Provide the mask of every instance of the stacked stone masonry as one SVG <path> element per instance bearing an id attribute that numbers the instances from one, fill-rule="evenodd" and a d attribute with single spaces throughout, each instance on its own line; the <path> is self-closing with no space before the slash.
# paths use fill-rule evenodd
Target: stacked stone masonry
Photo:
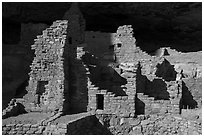
<path id="1" fill-rule="evenodd" d="M 27 88 L 28 94 L 24 98 L 26 102 L 22 102 L 25 106 L 27 111 L 54 111 L 58 110 L 62 111 L 62 107 L 64 102 L 64 96 L 65 92 L 68 92 L 67 89 L 68 84 L 65 78 L 63 63 L 66 58 L 64 58 L 64 49 L 67 31 L 68 23 L 66 20 L 59 20 L 55 22 L 50 27 L 43 31 L 42 35 L 37 36 L 37 39 L 35 39 L 35 43 L 31 47 L 35 52 L 35 56 L 32 63 L 31 67 L 31 71 L 29 74 L 30 78 L 29 80 L 29 84 Z"/>
<path id="2" fill-rule="evenodd" d="M 28 89 L 28 93 L 25 97 L 25 99 L 29 99 L 30 103 L 22 103 L 26 105 L 26 110 L 33 111 L 51 111 L 67 109 L 68 111 L 68 107 L 64 108 L 65 100 L 64 94 L 68 89 L 68 78 L 64 73 L 64 69 L 69 70 L 67 66 L 70 65 L 71 72 L 74 72 L 76 79 L 76 83 L 72 82 L 72 84 L 76 86 L 78 97 L 77 99 L 72 99 L 71 104 L 74 109 L 85 111 L 95 111 L 106 114 L 115 114 L 119 116 L 130 117 L 134 117 L 137 113 L 136 107 L 137 105 L 136 97 L 146 104 L 145 113 L 179 113 L 179 101 L 181 97 L 181 90 L 177 87 L 181 87 L 180 82 L 173 81 L 167 82 L 162 78 L 157 77 L 156 75 L 158 63 L 162 64 L 166 60 L 162 58 L 157 60 L 155 59 L 150 60 L 146 59 L 145 63 L 135 57 L 140 53 L 149 58 L 149 56 L 141 51 L 135 44 L 135 39 L 132 32 L 131 26 L 123 26 L 118 29 L 116 37 L 116 46 L 120 45 L 121 48 L 115 47 L 116 59 L 118 61 L 119 67 L 113 67 L 114 70 L 122 77 L 126 79 L 127 83 L 118 87 L 122 89 L 125 95 L 116 95 L 113 91 L 117 90 L 118 86 L 111 85 L 111 90 L 102 90 L 90 81 L 89 73 L 90 74 L 88 66 L 82 61 L 82 57 L 85 55 L 86 51 L 84 51 L 85 44 L 80 44 L 82 41 L 78 43 L 69 43 L 66 39 L 66 30 L 68 22 L 66 21 L 55 21 L 52 26 L 43 32 L 43 35 L 39 36 L 32 48 L 36 50 L 35 52 L 36 56 L 31 66 L 30 79 Z M 166 84 L 163 90 L 157 93 L 158 87 L 162 87 L 156 83 L 150 84 L 146 81 L 152 79 L 156 81 L 159 80 Z M 103 107 L 98 110 L 97 96 L 99 95 L 103 96 Z M 44 90 L 38 85 L 38 81 L 47 82 L 47 85 L 40 85 L 45 87 L 44 93 L 37 93 L 39 92 L 37 88 L 41 88 L 40 90 Z M 68 46 L 69 51 L 64 56 L 65 60 L 69 60 L 72 62 L 63 62 L 63 48 L 66 44 L 65 50 Z M 143 65 L 141 70 L 137 68 L 141 65 L 148 64 L 147 60 L 152 67 L 145 67 Z M 86 87 L 88 84 L 88 98 L 86 101 Z M 150 71 L 144 73 L 143 68 L 150 68 Z M 147 76 L 147 79 L 142 79 L 142 75 Z M 166 95 L 166 91 L 169 97 L 162 97 Z M 154 96 L 145 95 L 146 93 L 153 95 Z M 161 98 L 166 100 L 159 100 L 156 98 Z M 137 63 L 132 63 L 134 59 Z M 34 98 L 32 99 L 30 94 L 32 94 Z M 127 59 L 131 57 L 131 61 Z M 140 94 L 140 90 L 144 89 Z M 87 104 L 87 108 L 83 106 Z M 55 52 L 57 54 L 50 54 Z M 68 32 L 72 30 L 68 29 Z M 126 56 L 128 58 L 122 58 Z M 51 65 L 51 68 L 47 68 Z M 159 108 L 163 108 L 160 111 Z"/>
<path id="3" fill-rule="evenodd" d="M 114 48 L 115 50 L 114 52 L 116 55 L 115 61 L 119 63 L 119 67 L 114 67 L 113 65 L 112 69 L 116 71 L 122 78 L 126 79 L 127 83 L 123 85 L 117 86 L 114 85 L 114 82 L 110 83 L 109 87 L 111 87 L 110 90 L 100 90 L 96 85 L 92 84 L 89 77 L 88 92 L 89 99 L 88 110 L 91 111 L 93 110 L 100 114 L 104 113 L 105 114 L 115 114 L 119 116 L 128 117 L 134 117 L 136 113 L 135 112 L 136 85 L 136 78 L 137 64 L 131 62 L 135 57 L 136 50 L 135 39 L 133 36 L 133 34 L 131 26 L 123 26 L 118 28 L 118 30 L 116 34 L 115 44 Z M 104 100 L 104 107 L 100 108 L 98 108 L 98 99 L 101 95 Z M 114 94 L 114 91 L 120 90 L 121 88 L 124 93 L 126 94 L 122 95 L 118 95 Z"/>
<path id="4" fill-rule="evenodd" d="M 171 85 L 175 88 L 165 89 L 172 86 L 163 87 L 166 88 L 158 94 L 156 93 L 160 85 L 148 84 L 145 80 L 147 79 L 142 80 L 141 74 L 137 75 L 137 70 L 139 65 L 131 62 L 135 61 L 142 65 L 147 64 L 152 65 L 152 67 L 148 66 L 142 66 L 142 69 L 138 71 L 142 71 L 143 75 L 146 75 L 151 81 L 156 79 L 166 83 L 162 78 L 158 78 L 155 74 L 157 70 L 158 63 L 162 64 L 166 60 L 162 58 L 156 60 L 140 50 L 135 44 L 135 37 L 134 39 L 131 26 L 123 26 L 118 29 L 116 34 L 115 45 L 116 61 L 117 59 L 120 67 L 113 67 L 113 69 L 117 71 L 119 75 L 127 80 L 126 84 L 120 86 L 125 93 L 123 96 L 114 94 L 113 91 L 118 89 L 112 85 L 112 90 L 102 90 L 98 87 L 92 84 L 89 77 L 90 72 L 88 66 L 82 61 L 82 57 L 85 55 L 86 51 L 84 51 L 85 44 L 80 44 L 82 41 L 78 43 L 71 43 L 72 46 L 66 45 L 66 47 L 69 47 L 69 51 L 74 51 L 65 57 L 71 58 L 70 67 L 74 73 L 76 78 L 76 84 L 72 83 L 74 85 L 76 85 L 78 97 L 78 99 L 71 99 L 71 105 L 76 109 L 86 111 L 86 110 L 90 111 L 94 110 L 100 113 L 110 114 L 110 113 L 126 117 L 134 117 L 136 113 L 137 113 L 135 109 L 137 104 L 136 98 L 138 98 L 146 104 L 145 113 L 149 112 L 156 113 L 165 113 L 170 112 L 179 113 L 179 100 L 182 92 L 178 91 L 179 84 L 175 82 L 167 82 L 166 85 Z M 97 110 L 98 101 L 97 97 L 99 95 L 103 95 L 104 102 L 102 110 Z M 175 91 L 175 95 L 172 95 L 174 99 L 166 98 L 168 100 L 158 100 L 155 98 L 161 98 L 165 92 L 170 92 L 167 94 L 174 94 Z M 147 85 L 147 88 L 143 90 L 149 90 L 147 91 L 142 91 L 145 93 L 136 93 L 138 85 L 138 90 L 143 88 Z M 157 94 L 156 96 L 150 97 L 144 94 L 149 91 L 152 94 Z M 140 59 L 136 57 L 139 53 L 144 56 L 144 60 Z M 88 98 L 86 101 L 86 87 L 88 83 Z M 143 68 L 150 68 L 149 72 L 145 72 Z M 83 106 L 87 103 L 87 109 Z M 172 104 L 170 100 L 175 100 Z M 73 56 L 76 52 L 76 58 Z M 140 82 L 140 77 L 143 83 Z M 67 40 L 65 44 L 69 43 Z M 145 57 L 149 58 L 151 59 L 145 59 Z M 68 32 L 72 30 L 68 29 Z M 76 47 L 76 50 L 72 47 Z M 163 108 L 160 111 L 159 108 Z M 149 61 L 149 63 L 146 62 Z M 138 83 L 135 82 L 138 81 Z"/>
<path id="5" fill-rule="evenodd" d="M 118 117 L 115 115 L 102 115 L 98 114 L 96 115 L 92 115 L 88 116 L 66 123 L 61 123 L 55 124 L 57 123 L 52 122 L 46 125 L 42 124 L 3 124 L 2 127 L 2 135 L 30 135 L 34 134 L 39 135 L 102 135 L 104 134 L 109 135 L 113 134 L 114 135 L 169 135 L 175 134 L 173 135 L 201 135 L 202 131 L 202 127 L 200 122 L 191 120 L 188 120 L 177 115 L 172 116 L 170 115 L 141 115 L 135 118 L 130 118 Z M 83 124 L 86 123 L 86 126 Z"/>
<path id="6" fill-rule="evenodd" d="M 35 43 L 31 47 L 35 52 L 35 56 L 31 65 L 29 84 L 27 88 L 28 93 L 21 99 L 17 99 L 17 104 L 23 104 L 27 112 L 37 111 L 42 112 L 63 112 L 56 113 L 44 123 L 42 122 L 34 125 L 30 124 L 4 124 L 2 127 L 3 134 L 8 134 L 12 135 L 19 134 L 110 134 L 142 134 L 146 135 L 169 134 L 201 134 L 201 123 L 198 121 L 188 121 L 180 116 L 182 107 L 183 90 L 185 87 L 183 80 L 177 77 L 177 73 L 174 65 L 171 65 L 165 57 L 164 49 L 158 51 L 158 56 L 151 56 L 136 46 L 136 40 L 133 35 L 133 30 L 130 25 L 120 26 L 116 33 L 111 34 L 109 39 L 113 47 L 107 56 L 99 59 L 87 50 L 91 47 L 85 43 L 85 21 L 76 4 L 73 4 L 69 11 L 65 13 L 64 20 L 56 21 L 40 35 L 35 39 Z M 95 114 L 80 119 L 76 119 L 68 123 L 54 123 L 55 119 L 59 118 L 63 113 L 66 114 L 80 113 L 85 112 Z M 19 112 L 16 103 L 3 111 L 3 118 L 17 115 Z M 107 76 L 108 75 L 113 76 L 109 79 L 98 80 L 101 75 Z M 100 33 L 95 35 L 99 37 L 103 35 Z M 114 80 L 115 73 L 118 79 Z M 174 54 L 177 51 L 171 50 Z M 199 93 L 197 99 L 201 96 Z M 201 107 L 200 101 L 198 106 Z M 88 124 L 85 127 L 84 123 Z M 105 32 L 103 37 L 106 36 Z"/>

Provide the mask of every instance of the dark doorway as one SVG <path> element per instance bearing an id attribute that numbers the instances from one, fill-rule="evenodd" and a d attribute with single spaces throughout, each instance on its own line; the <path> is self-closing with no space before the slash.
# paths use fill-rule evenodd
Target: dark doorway
<path id="1" fill-rule="evenodd" d="M 38 81 L 36 94 L 38 95 L 37 98 L 37 102 L 35 103 L 40 104 L 40 99 L 41 95 L 45 92 L 45 85 L 49 84 L 48 83 L 48 81 Z"/>
<path id="2" fill-rule="evenodd" d="M 49 84 L 48 83 L 48 81 L 38 81 L 37 90 L 37 92 L 36 93 L 40 95 L 43 95 L 41 94 L 45 92 L 45 85 Z"/>
<path id="3" fill-rule="evenodd" d="M 98 94 L 96 95 L 97 103 L 97 109 L 103 110 L 104 108 L 104 96 L 100 94 Z"/>

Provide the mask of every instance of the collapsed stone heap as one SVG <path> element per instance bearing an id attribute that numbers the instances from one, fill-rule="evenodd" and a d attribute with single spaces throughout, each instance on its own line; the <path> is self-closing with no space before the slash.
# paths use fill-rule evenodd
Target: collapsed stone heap
<path id="1" fill-rule="evenodd" d="M 29 80 L 29 84 L 27 88 L 28 93 L 25 97 L 25 102 L 28 103 L 23 103 L 25 106 L 27 111 L 51 111 L 62 110 L 63 105 L 64 101 L 64 95 L 67 90 L 67 84 L 65 81 L 65 77 L 63 63 L 64 59 L 63 55 L 64 51 L 68 21 L 64 20 L 58 20 L 53 23 L 50 27 L 43 31 L 43 34 L 39 36 L 35 39 L 35 43 L 31 47 L 35 52 L 35 56 L 31 66 L 31 71 L 29 74 L 30 78 Z"/>

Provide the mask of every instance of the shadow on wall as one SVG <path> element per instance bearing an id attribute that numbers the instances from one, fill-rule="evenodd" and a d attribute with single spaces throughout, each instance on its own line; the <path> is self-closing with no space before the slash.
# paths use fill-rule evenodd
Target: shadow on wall
<path id="1" fill-rule="evenodd" d="M 80 120 L 83 120 L 81 121 L 76 121 L 71 124 L 69 124 L 68 129 L 68 133 L 66 134 L 71 135 L 112 135 L 112 134 L 108 128 L 107 129 L 108 125 L 107 125 L 101 121 L 100 123 L 99 119 L 94 115 L 91 116 L 86 117 Z"/>
<path id="2" fill-rule="evenodd" d="M 9 107 L 12 108 L 4 114 L 2 115 L 2 119 L 5 119 L 12 116 L 18 116 L 18 115 L 27 113 L 25 109 L 24 105 L 23 105 L 20 103 L 16 103 L 16 105 L 14 106 Z"/>
<path id="3" fill-rule="evenodd" d="M 24 95 L 27 94 L 28 90 L 27 92 L 26 87 L 27 87 L 29 83 L 28 84 L 28 79 L 26 79 L 16 90 L 15 96 L 13 97 L 18 98 L 23 98 Z"/>
<path id="4" fill-rule="evenodd" d="M 135 97 L 135 105 L 136 115 L 144 115 L 145 113 L 145 103 L 137 97 Z"/>
<path id="5" fill-rule="evenodd" d="M 146 77 L 148 76 L 142 75 L 141 70 L 142 67 L 141 66 L 139 62 L 138 66 L 139 64 L 137 71 L 137 89 L 137 93 L 143 93 L 144 95 L 148 95 L 148 97 L 154 97 L 154 100 L 169 100 L 170 97 L 168 92 L 167 91 L 167 86 L 164 80 L 162 79 L 155 79 L 152 81 L 151 81 Z M 138 115 L 145 114 L 145 103 L 144 103 L 142 98 L 136 96 L 135 104 L 136 114 Z"/>
<path id="6" fill-rule="evenodd" d="M 182 95 L 179 105 L 180 103 L 180 110 L 183 109 L 194 109 L 198 107 L 197 105 L 198 105 L 197 101 L 194 100 L 192 95 L 185 83 L 185 82 L 182 81 Z"/>
<path id="7" fill-rule="evenodd" d="M 90 75 L 90 80 L 94 86 L 99 87 L 99 90 L 105 90 L 113 92 L 116 96 L 125 96 L 127 95 L 121 86 L 126 84 L 127 82 L 127 80 L 119 75 L 112 67 L 108 66 L 109 63 L 115 64 L 117 63 L 111 62 L 106 62 L 106 60 L 100 60 L 94 57 L 95 56 L 91 56 L 88 54 L 87 53 L 84 57 L 84 61 L 88 66 L 91 74 Z M 100 64 L 103 63 L 105 64 Z M 88 56 L 90 57 L 87 57 Z"/>
<path id="8" fill-rule="evenodd" d="M 150 97 L 154 97 L 156 101 L 157 100 L 169 100 L 170 97 L 168 92 L 167 91 L 167 85 L 163 79 L 158 79 L 160 78 L 154 79 L 152 80 L 154 81 L 150 81 L 147 77 L 147 76 L 141 74 L 141 66 L 139 63 L 137 74 L 137 88 L 138 86 L 137 91 L 137 93 L 144 93 L 144 94 L 149 96 Z"/>
<path id="9" fill-rule="evenodd" d="M 121 87 L 121 85 L 125 85 L 127 83 L 126 79 L 122 77 L 116 72 L 114 68 L 118 67 L 118 65 L 116 62 L 116 60 L 114 50 L 114 46 L 112 40 L 111 35 L 103 34 L 104 35 L 103 38 L 101 33 L 101 37 L 99 34 L 97 38 L 95 38 L 94 43 L 97 45 L 90 45 L 88 44 L 87 50 L 90 49 L 90 51 L 87 51 L 85 55 L 83 56 L 83 60 L 88 66 L 90 70 L 91 76 L 90 74 L 90 79 L 92 83 L 100 89 L 107 90 L 112 92 L 117 96 L 122 96 L 126 95 L 126 94 Z M 102 50 L 105 52 L 103 53 L 102 54 L 100 50 L 101 46 L 105 48 Z M 102 43 L 100 40 L 100 36 L 102 40 L 105 41 L 103 46 L 102 45 L 103 41 Z M 97 50 L 91 50 L 89 46 L 90 46 L 96 49 Z M 98 39 L 99 41 L 97 42 L 96 40 Z M 99 46 L 98 48 L 95 47 Z M 97 53 L 99 53 L 100 51 L 100 54 Z"/>
<path id="10" fill-rule="evenodd" d="M 8 83 L 11 85 L 3 85 L 2 100 L 2 110 L 6 108 L 7 107 L 8 107 L 9 102 L 14 98 L 22 98 L 26 93 L 27 95 L 26 87 L 28 84 L 28 79 L 27 79 L 24 81 L 20 82 L 20 80 L 16 82 Z"/>
<path id="11" fill-rule="evenodd" d="M 70 63 L 70 68 L 72 68 L 73 69 L 69 69 L 69 80 L 68 78 L 69 84 L 69 94 L 67 95 L 69 99 L 68 98 L 69 104 L 69 113 L 78 113 L 85 112 L 87 111 L 88 101 L 88 96 L 87 83 L 88 83 L 86 75 L 86 70 L 84 66 L 83 65 L 83 61 L 81 60 L 76 59 L 75 61 L 78 65 L 76 69 L 75 65 L 73 68 L 71 64 Z"/>
<path id="12" fill-rule="evenodd" d="M 142 69 L 142 67 L 139 61 L 138 66 L 136 74 L 137 73 L 136 85 L 137 83 L 136 87 L 137 85 L 136 92 L 139 93 L 145 93 L 146 89 L 146 83 L 148 80 L 146 76 L 144 75 L 142 75 L 142 70 L 141 72 Z"/>
<path id="13" fill-rule="evenodd" d="M 87 82 L 88 84 L 87 78 L 86 69 L 84 65 L 85 63 L 87 65 L 90 71 L 90 80 L 93 84 L 101 89 L 110 90 L 112 91 L 112 86 L 110 85 L 115 85 L 113 81 L 113 80 L 118 79 L 116 80 L 123 81 L 116 77 L 117 73 L 110 67 L 108 67 L 108 62 L 112 61 L 113 54 L 113 50 L 114 50 L 111 46 L 111 35 L 108 35 L 103 37 L 101 35 L 99 38 L 95 38 L 95 39 L 91 41 L 94 42 L 95 45 L 87 43 L 87 46 L 83 47 L 84 52 L 85 50 L 85 55 L 82 54 L 81 60 L 76 59 L 73 61 L 69 61 L 74 63 L 75 64 L 70 63 L 69 66 L 69 80 L 68 78 L 69 84 L 69 100 L 70 112 L 73 113 L 78 113 L 87 111 L 88 99 Z M 119 87 L 120 83 L 121 82 L 116 83 L 118 84 L 119 83 L 119 85 L 116 85 L 117 89 L 121 90 L 117 90 L 119 95 L 123 95 L 122 91 Z M 103 45 L 103 40 L 105 41 L 104 46 L 106 50 L 100 50 L 102 45 Z M 96 54 L 100 52 L 102 54 Z M 102 42 L 100 38 L 101 37 L 102 37 Z M 101 55 L 97 57 L 96 55 Z M 71 54 L 75 54 L 77 53 L 73 53 Z M 96 35 L 97 37 L 97 32 Z M 103 59 L 106 58 L 105 60 Z"/>
<path id="14" fill-rule="evenodd" d="M 149 91 L 149 96 L 154 97 L 156 101 L 157 100 L 169 100 L 170 97 L 168 92 L 167 91 L 167 86 L 165 82 L 166 81 L 164 81 L 161 79 L 153 79 L 155 80 L 149 82 L 151 83 L 149 84 L 151 88 L 149 89 L 150 93 Z"/>
<path id="15" fill-rule="evenodd" d="M 176 80 L 176 72 L 174 68 L 174 65 L 171 65 L 170 62 L 165 59 L 164 60 L 161 64 L 157 64 L 157 69 L 156 73 L 155 73 L 157 77 L 161 77 L 166 81 L 171 81 Z"/>

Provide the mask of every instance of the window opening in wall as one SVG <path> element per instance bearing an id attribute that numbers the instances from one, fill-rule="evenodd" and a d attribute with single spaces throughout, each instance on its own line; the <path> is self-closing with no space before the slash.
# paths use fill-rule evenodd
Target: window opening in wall
<path id="1" fill-rule="evenodd" d="M 123 45 L 120 43 L 118 43 L 117 46 L 119 48 Z"/>
<path id="2" fill-rule="evenodd" d="M 100 94 L 96 94 L 97 105 L 97 109 L 103 110 L 104 108 L 104 95 Z"/>
<path id="3" fill-rule="evenodd" d="M 45 92 L 45 85 L 49 84 L 48 83 L 48 81 L 38 81 L 37 85 L 37 89 L 36 94 L 38 95 L 37 102 L 39 105 L 40 103 L 40 99 L 41 95 Z"/>
<path id="4" fill-rule="evenodd" d="M 70 37 L 68 38 L 69 44 L 72 44 L 72 38 Z"/>
<path id="5" fill-rule="evenodd" d="M 46 53 L 45 49 L 43 52 L 42 50 L 42 53 Z"/>

